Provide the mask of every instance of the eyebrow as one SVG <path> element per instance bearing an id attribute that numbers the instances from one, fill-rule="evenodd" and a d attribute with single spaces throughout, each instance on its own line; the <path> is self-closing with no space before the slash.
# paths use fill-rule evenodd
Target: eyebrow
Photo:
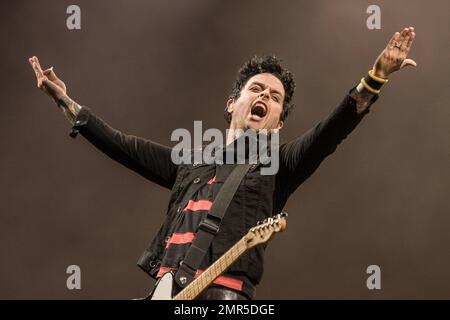
<path id="1" fill-rule="evenodd" d="M 257 81 L 255 81 L 251 83 L 250 86 L 254 84 L 261 86 L 262 88 L 266 88 L 267 86 L 264 84 Z M 274 93 L 281 95 L 279 96 L 282 97 L 284 96 L 278 91 L 274 89 L 271 89 L 271 92 Z"/>

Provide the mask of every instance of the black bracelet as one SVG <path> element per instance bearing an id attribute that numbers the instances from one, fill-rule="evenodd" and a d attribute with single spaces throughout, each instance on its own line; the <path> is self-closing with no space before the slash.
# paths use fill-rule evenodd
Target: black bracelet
<path id="1" fill-rule="evenodd" d="M 379 83 L 381 82 L 376 81 L 373 79 L 368 75 L 364 78 L 364 80 L 368 86 L 369 86 L 375 90 L 380 90 L 384 83 Z"/>
<path id="2" fill-rule="evenodd" d="M 371 87 L 376 90 L 380 90 L 381 87 L 387 82 L 388 82 L 388 79 L 381 78 L 373 74 L 373 69 L 368 71 L 368 75 L 364 79 L 367 84 Z"/>

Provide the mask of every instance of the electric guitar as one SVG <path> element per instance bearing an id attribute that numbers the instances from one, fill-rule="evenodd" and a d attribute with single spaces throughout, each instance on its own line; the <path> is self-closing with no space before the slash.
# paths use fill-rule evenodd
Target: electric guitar
<path id="1" fill-rule="evenodd" d="M 162 276 L 156 283 L 148 299 L 153 300 L 193 300 L 201 293 L 218 277 L 223 273 L 241 256 L 251 248 L 259 244 L 267 242 L 273 237 L 275 233 L 282 231 L 286 228 L 286 221 L 287 213 L 284 212 L 275 216 L 265 220 L 249 230 L 247 234 L 195 279 L 177 294 L 174 297 L 175 279 L 175 271 L 169 271 Z"/>

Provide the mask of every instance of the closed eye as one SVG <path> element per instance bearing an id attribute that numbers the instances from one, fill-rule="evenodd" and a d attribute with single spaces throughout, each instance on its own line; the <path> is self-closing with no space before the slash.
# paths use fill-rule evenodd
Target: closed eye
<path id="1" fill-rule="evenodd" d="M 278 103 L 281 102 L 281 97 L 277 94 L 276 94 L 272 96 L 274 101 Z"/>
<path id="2" fill-rule="evenodd" d="M 250 87 L 250 90 L 254 92 L 259 92 L 261 91 L 261 87 L 257 85 L 253 85 L 255 86 Z"/>

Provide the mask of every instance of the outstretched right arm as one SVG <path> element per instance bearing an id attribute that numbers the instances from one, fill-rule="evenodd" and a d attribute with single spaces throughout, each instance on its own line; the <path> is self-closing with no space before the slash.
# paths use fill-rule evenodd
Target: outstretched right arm
<path id="1" fill-rule="evenodd" d="M 58 78 L 52 68 L 47 69 L 43 71 L 36 56 L 32 57 L 29 61 L 36 75 L 38 88 L 47 93 L 57 104 L 73 126 L 73 138 L 78 132 L 108 156 L 150 180 L 160 185 L 170 189 L 173 185 L 176 177 L 177 167 L 171 160 L 171 148 L 158 144 L 148 140 L 131 135 L 125 134 L 113 128 L 93 113 L 86 107 L 82 107 L 66 94 L 66 87 L 63 81 Z"/>

